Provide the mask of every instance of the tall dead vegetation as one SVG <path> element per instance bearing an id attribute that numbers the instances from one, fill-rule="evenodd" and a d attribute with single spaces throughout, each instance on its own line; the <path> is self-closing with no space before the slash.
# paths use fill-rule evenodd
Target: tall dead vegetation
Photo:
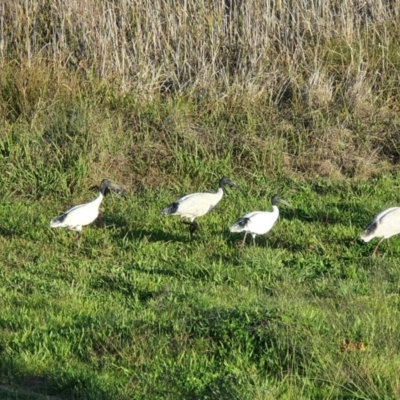
<path id="1" fill-rule="evenodd" d="M 307 89 L 306 97 L 312 101 L 328 101 L 332 71 L 328 53 L 348 49 L 341 54 L 343 67 L 357 72 L 361 64 L 371 68 L 371 75 L 378 68 L 383 75 L 389 66 L 384 54 L 391 46 L 386 24 L 397 19 L 400 12 L 400 0 L 359 1 L 355 0 L 334 1 L 326 0 L 266 0 L 182 1 L 122 0 L 105 1 L 89 0 L 84 2 L 76 0 L 5 0 L 0 7 L 0 64 L 12 59 L 20 65 L 47 64 L 54 68 L 65 67 L 118 84 L 123 91 L 134 90 L 145 97 L 161 92 L 196 92 L 200 95 L 239 91 L 253 96 L 269 94 L 275 101 L 291 88 Z M 357 92 L 363 83 L 366 91 L 370 90 L 368 80 L 357 78 Z M 381 58 L 379 65 L 369 60 L 372 56 Z M 360 48 L 365 49 L 362 61 L 359 57 Z M 372 43 L 377 47 L 377 51 L 369 52 Z M 337 43 L 335 49 L 326 43 Z M 355 90 L 351 90 L 353 103 Z"/>
<path id="2" fill-rule="evenodd" d="M 272 175 L 281 173 L 336 178 L 344 176 L 372 176 L 398 164 L 400 150 L 398 143 L 400 70 L 400 0 L 298 0 L 227 0 L 211 2 L 207 0 L 111 0 L 6 0 L 0 3 L 0 117 L 4 129 L 0 133 L 1 165 L 14 180 L 11 186 L 21 187 L 21 172 L 27 172 L 26 183 L 34 178 L 39 192 L 75 181 L 84 182 L 87 171 L 95 169 L 107 174 L 111 169 L 142 185 L 157 185 L 174 177 L 200 175 L 200 164 L 204 167 L 203 175 L 210 173 L 207 169 L 211 164 L 214 171 L 236 170 L 251 177 L 255 172 Z M 32 147 L 30 143 L 39 143 L 43 156 L 36 155 L 47 175 L 42 175 L 26 156 Z M 59 143 L 71 143 L 75 146 L 66 160 Z M 86 154 L 78 153 L 86 147 Z"/>

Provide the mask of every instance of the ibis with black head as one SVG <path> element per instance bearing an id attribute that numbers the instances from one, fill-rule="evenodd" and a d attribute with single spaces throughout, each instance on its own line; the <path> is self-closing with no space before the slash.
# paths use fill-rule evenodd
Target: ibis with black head
<path id="1" fill-rule="evenodd" d="M 225 187 L 228 186 L 237 188 L 242 191 L 241 187 L 227 177 L 222 177 L 219 182 L 219 187 L 216 193 L 195 193 L 184 196 L 170 204 L 161 211 L 161 215 L 176 215 L 180 216 L 183 222 L 189 225 L 190 238 L 198 227 L 195 219 L 203 216 L 211 211 L 221 200 L 223 198 Z"/>
<path id="2" fill-rule="evenodd" d="M 108 179 L 103 179 L 100 184 L 98 196 L 93 200 L 87 203 L 81 204 L 73 207 L 62 214 L 54 218 L 50 222 L 50 228 L 66 228 L 77 232 L 77 241 L 80 241 L 83 226 L 91 224 L 99 215 L 99 208 L 106 193 L 111 192 L 115 192 L 121 195 L 124 195 L 124 191 L 120 186 Z"/>
<path id="3" fill-rule="evenodd" d="M 384 239 L 387 239 L 388 248 L 392 253 L 389 240 L 391 237 L 400 233 L 400 207 L 391 207 L 377 214 L 369 224 L 365 230 L 361 234 L 359 238 L 365 242 L 368 242 L 375 238 L 380 238 L 380 239 L 373 252 L 371 257 L 375 257 L 378 248 Z"/>
<path id="4" fill-rule="evenodd" d="M 251 233 L 253 240 L 253 245 L 256 246 L 256 236 L 265 234 L 269 232 L 275 224 L 279 216 L 279 209 L 277 205 L 279 202 L 287 206 L 291 207 L 291 205 L 287 202 L 278 196 L 274 195 L 271 200 L 272 206 L 272 211 L 269 212 L 265 211 L 257 211 L 251 212 L 238 219 L 230 228 L 230 232 L 244 232 L 244 237 L 242 242 L 242 246 L 246 245 L 245 244 L 247 234 Z"/>

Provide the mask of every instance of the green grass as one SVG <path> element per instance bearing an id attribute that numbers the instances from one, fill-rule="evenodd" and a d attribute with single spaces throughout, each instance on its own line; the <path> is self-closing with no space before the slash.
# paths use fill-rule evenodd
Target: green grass
<path id="1" fill-rule="evenodd" d="M 399 363 L 400 304 L 399 297 L 400 271 L 398 261 L 400 242 L 392 239 L 393 255 L 387 254 L 384 242 L 376 259 L 369 258 L 375 243 L 363 244 L 355 239 L 376 212 L 397 202 L 398 176 L 386 175 L 370 182 L 274 180 L 260 179 L 259 186 L 247 184 L 237 176 L 231 176 L 246 188 L 247 196 L 231 189 L 212 213 L 199 220 L 201 229 L 190 242 L 187 226 L 180 223 L 179 218 L 160 216 L 160 209 L 182 193 L 198 189 L 189 185 L 175 189 L 145 190 L 122 199 L 117 196 L 107 197 L 102 206 L 102 216 L 98 223 L 84 229 L 81 245 L 76 247 L 74 233 L 64 230 L 51 230 L 48 225 L 50 219 L 77 201 L 77 197 L 50 198 L 41 201 L 19 198 L 4 198 L 0 204 L 1 236 L 0 275 L 0 397 L 6 399 L 215 399 L 226 398 L 249 399 L 396 399 L 400 394 Z M 228 226 L 246 212 L 257 209 L 270 209 L 270 196 L 276 193 L 292 203 L 293 209 L 281 207 L 281 218 L 269 235 L 257 239 L 258 247 L 239 248 L 240 235 L 229 235 Z M 366 351 L 340 352 L 340 344 L 346 340 L 364 342 Z M 93 191 L 79 194 L 79 200 L 94 197 Z"/>

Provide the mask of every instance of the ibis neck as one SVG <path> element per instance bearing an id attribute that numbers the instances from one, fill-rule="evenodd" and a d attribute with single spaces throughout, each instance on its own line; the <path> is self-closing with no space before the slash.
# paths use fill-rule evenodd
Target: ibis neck
<path id="1" fill-rule="evenodd" d="M 106 195 L 105 194 L 105 191 L 107 187 L 107 186 L 103 184 L 100 186 L 100 190 L 99 191 L 102 196 Z"/>
<path id="2" fill-rule="evenodd" d="M 275 205 L 272 206 L 273 210 L 272 212 L 275 214 L 278 214 L 279 216 L 279 207 L 278 209 L 277 205 L 273 204 Z"/>
<path id="3" fill-rule="evenodd" d="M 223 190 L 224 189 L 226 184 L 228 184 L 226 178 L 222 178 L 219 182 L 219 188 Z"/>
<path id="4" fill-rule="evenodd" d="M 104 197 L 103 193 L 101 192 L 100 191 L 96 199 L 92 201 L 94 202 L 93 203 L 98 205 L 99 207 Z"/>
<path id="5" fill-rule="evenodd" d="M 215 194 L 215 195 L 217 198 L 219 202 L 222 198 L 224 193 L 224 189 L 221 187 L 220 186 L 218 190 Z"/>

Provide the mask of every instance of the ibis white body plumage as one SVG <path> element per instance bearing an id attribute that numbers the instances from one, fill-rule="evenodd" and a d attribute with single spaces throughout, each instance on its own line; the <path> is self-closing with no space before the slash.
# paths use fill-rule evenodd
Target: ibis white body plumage
<path id="1" fill-rule="evenodd" d="M 275 224 L 279 217 L 279 209 L 276 203 L 280 202 L 289 206 L 291 205 L 284 200 L 277 196 L 272 197 L 272 211 L 269 212 L 265 211 L 257 211 L 251 212 L 245 215 L 236 221 L 230 228 L 230 232 L 244 232 L 244 236 L 242 246 L 244 246 L 247 234 L 250 233 L 253 239 L 253 245 L 256 245 L 255 240 L 256 236 L 268 233 L 272 228 Z"/>
<path id="2" fill-rule="evenodd" d="M 384 239 L 387 239 L 388 243 L 389 250 L 390 248 L 389 238 L 400 233 L 400 207 L 392 207 L 383 211 L 376 215 L 365 230 L 361 233 L 360 237 L 364 242 L 368 242 L 375 238 L 381 238 L 374 250 L 371 257 L 374 257 L 379 246 Z"/>
<path id="3" fill-rule="evenodd" d="M 84 204 L 78 205 L 68 210 L 61 215 L 51 220 L 50 225 L 51 228 L 67 228 L 71 230 L 77 231 L 81 231 L 83 226 L 85 226 L 93 222 L 98 216 L 99 212 L 99 208 L 104 196 L 100 193 L 98 197 L 94 200 L 90 202 Z"/>
<path id="4" fill-rule="evenodd" d="M 188 220 L 190 234 L 192 235 L 197 228 L 195 221 L 196 218 L 203 216 L 209 212 L 219 203 L 223 196 L 224 192 L 224 186 L 227 185 L 239 188 L 239 186 L 228 178 L 225 177 L 220 180 L 218 191 L 215 193 L 195 193 L 183 196 L 183 197 L 172 203 L 162 210 L 161 214 L 166 215 L 179 215 L 185 223 L 184 219 Z"/>
<path id="5" fill-rule="evenodd" d="M 99 209 L 105 194 L 106 189 L 114 190 L 122 194 L 123 190 L 117 185 L 107 179 L 101 181 L 99 193 L 96 199 L 87 203 L 75 206 L 50 221 L 50 228 L 66 228 L 77 232 L 77 238 L 79 241 L 83 227 L 90 224 L 99 216 Z"/>
<path id="6" fill-rule="evenodd" d="M 173 215 L 177 215 L 188 219 L 192 222 L 197 218 L 203 216 L 213 209 L 219 202 L 223 196 L 223 189 L 220 187 L 216 193 L 196 193 L 187 195 L 178 200 L 167 207 L 161 212 L 164 214 Z"/>

